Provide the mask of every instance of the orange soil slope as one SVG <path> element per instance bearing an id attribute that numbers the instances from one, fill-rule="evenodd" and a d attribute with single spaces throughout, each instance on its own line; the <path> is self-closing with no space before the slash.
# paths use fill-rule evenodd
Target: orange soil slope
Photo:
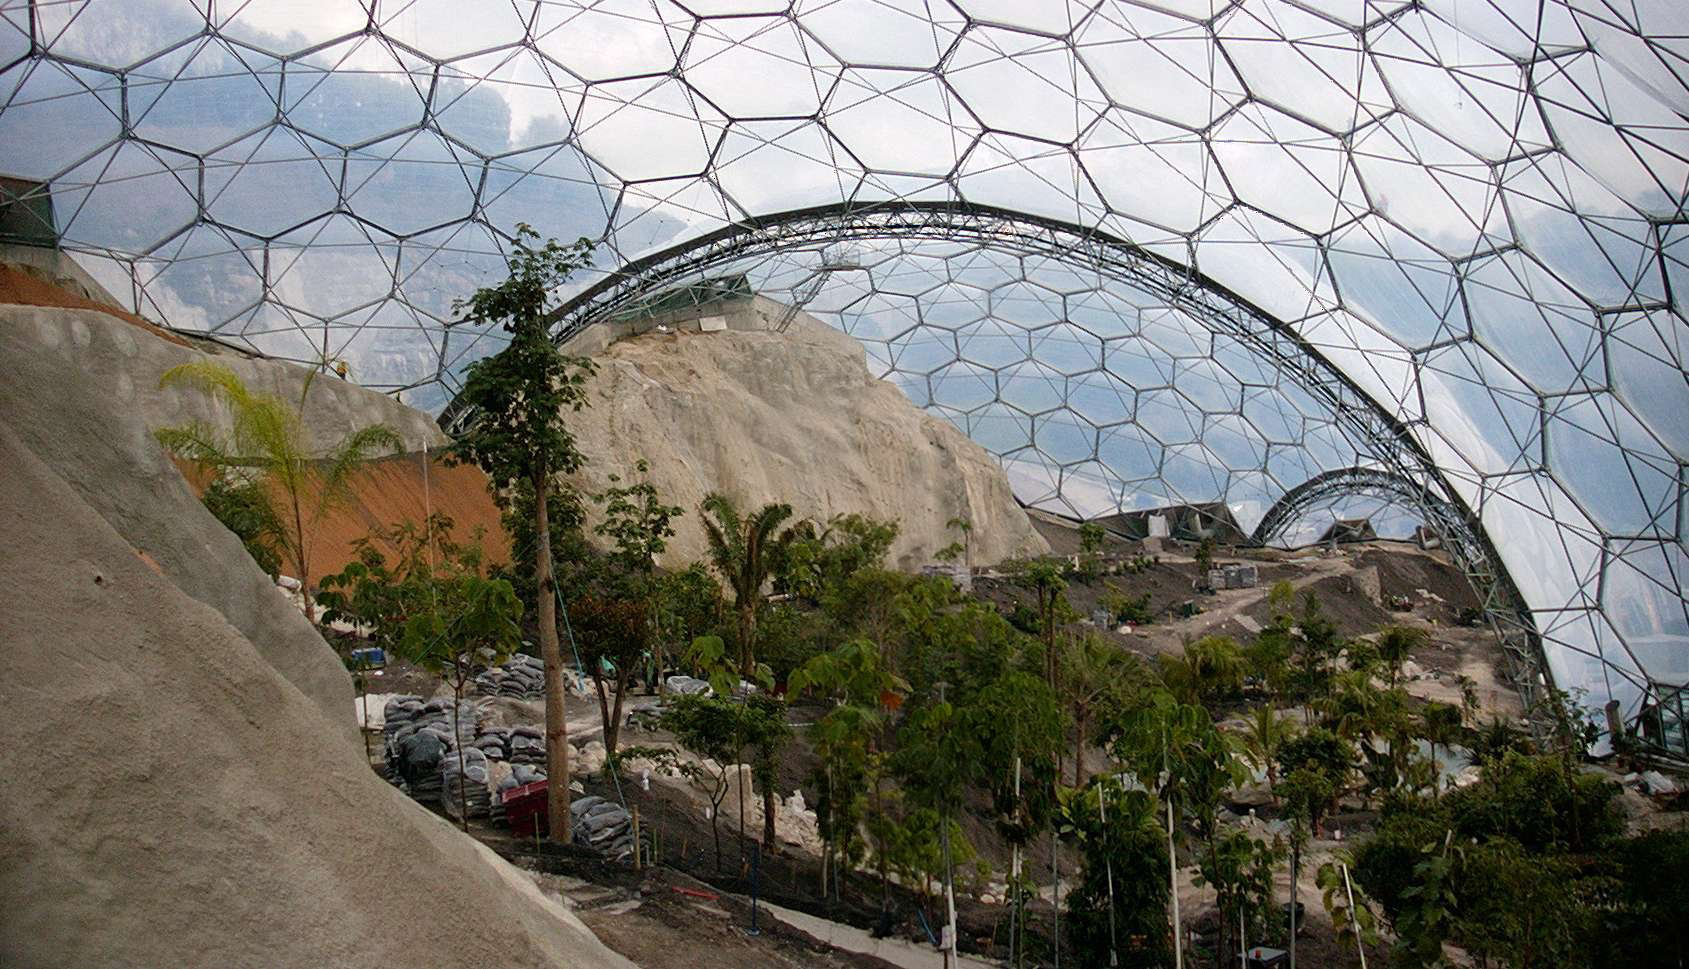
<path id="1" fill-rule="evenodd" d="M 187 340 L 137 315 L 99 302 L 73 292 L 23 268 L 0 262 L 0 303 L 39 306 L 98 310 L 130 323 L 162 339 L 184 346 L 192 346 Z"/>
<path id="2" fill-rule="evenodd" d="M 337 572 L 356 558 L 355 542 L 377 530 L 388 530 L 404 521 L 419 522 L 430 512 L 444 514 L 454 519 L 453 541 L 472 542 L 477 528 L 482 529 L 481 542 L 489 565 L 509 562 L 510 539 L 501 526 L 499 509 L 489 493 L 485 473 L 471 465 L 448 466 L 437 453 L 425 463 L 421 451 L 375 459 L 354 474 L 348 499 L 333 506 L 320 520 L 305 527 L 313 584 L 323 576 Z M 196 493 L 202 493 L 210 478 L 192 465 L 177 461 Z M 284 496 L 278 492 L 272 495 L 279 514 L 287 507 Z M 315 502 L 315 494 L 307 495 L 307 508 Z"/>

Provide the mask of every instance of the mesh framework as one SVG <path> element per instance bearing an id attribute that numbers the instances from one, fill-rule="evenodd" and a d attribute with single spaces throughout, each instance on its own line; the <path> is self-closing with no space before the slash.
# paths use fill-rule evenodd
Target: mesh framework
<path id="1" fill-rule="evenodd" d="M 44 183 L 62 244 L 143 312 L 288 359 L 348 359 L 358 380 L 440 409 L 466 363 L 498 348 L 497 334 L 447 327 L 452 301 L 500 274 L 503 245 L 519 219 L 554 237 L 600 239 L 600 265 L 581 285 L 624 285 L 619 268 L 654 253 L 707 255 L 713 232 L 754 230 L 782 213 L 928 204 L 966 215 L 924 235 L 903 225 L 815 234 L 696 267 L 735 273 L 859 337 L 879 371 L 1001 456 L 1023 500 L 1083 517 L 1173 502 L 1225 501 L 1247 529 L 1303 481 L 1355 466 L 1396 474 L 1464 517 L 1516 591 L 1555 682 L 1638 713 L 1649 684 L 1689 681 L 1689 619 L 1684 596 L 1689 397 L 1683 305 L 1689 146 L 1686 13 L 1673 1 L 1394 0 L 1093 3 L 692 0 L 669 2 L 181 0 L 0 1 L 0 173 Z"/>

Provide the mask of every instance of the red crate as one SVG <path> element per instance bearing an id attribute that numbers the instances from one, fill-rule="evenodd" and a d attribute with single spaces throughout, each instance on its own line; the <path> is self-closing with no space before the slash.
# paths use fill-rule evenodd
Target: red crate
<path id="1" fill-rule="evenodd" d="M 520 787 L 501 791 L 500 796 L 507 822 L 515 834 L 527 836 L 548 830 L 548 780 L 539 780 Z"/>

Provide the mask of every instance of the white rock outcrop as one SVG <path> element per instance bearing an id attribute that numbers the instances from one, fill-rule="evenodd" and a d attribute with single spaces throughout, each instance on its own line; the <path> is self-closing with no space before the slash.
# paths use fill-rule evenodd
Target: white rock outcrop
<path id="1" fill-rule="evenodd" d="M 574 482 L 590 493 L 607 487 L 609 474 L 629 475 L 636 458 L 648 460 L 651 478 L 667 500 L 686 509 L 662 565 L 686 564 L 707 554 L 697 506 L 710 491 L 726 492 L 746 510 L 777 499 L 792 504 L 796 517 L 824 521 L 833 515 L 853 512 L 901 522 L 890 564 L 909 569 L 932 561 L 935 552 L 959 538 L 945 523 L 959 516 L 973 522 L 974 564 L 985 565 L 1049 548 L 1018 506 L 999 463 L 951 423 L 917 409 L 896 386 L 869 375 L 863 347 L 855 339 L 800 313 L 783 333 L 745 327 L 706 333 L 682 326 L 572 349 L 578 353 L 593 349 L 599 372 L 589 385 L 590 403 L 571 423 L 589 462 Z"/>

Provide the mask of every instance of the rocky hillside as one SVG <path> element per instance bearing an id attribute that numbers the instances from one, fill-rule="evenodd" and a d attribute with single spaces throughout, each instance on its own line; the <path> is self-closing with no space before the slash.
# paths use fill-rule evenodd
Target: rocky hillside
<path id="1" fill-rule="evenodd" d="M 193 352 L 101 311 L 0 306 L 0 585 L 0 704 L 8 725 L 0 762 L 7 784 L 0 811 L 0 963 L 5 966 L 485 966 L 625 969 L 629 966 L 519 872 L 412 802 L 371 772 L 355 736 L 349 679 L 337 657 L 199 502 L 147 430 L 162 403 L 149 388 L 173 354 Z"/>
<path id="2" fill-rule="evenodd" d="M 695 509 L 707 492 L 720 489 L 748 508 L 773 499 L 791 502 L 797 515 L 822 521 L 835 514 L 854 512 L 901 521 L 901 534 L 891 553 L 894 563 L 908 569 L 932 561 L 933 553 L 958 538 L 945 522 L 958 516 L 974 522 L 976 565 L 1047 549 L 1016 502 L 998 462 L 954 426 L 917 408 L 894 385 L 869 376 L 862 346 L 852 338 L 800 313 L 783 334 L 755 328 L 704 333 L 684 326 L 617 339 L 594 355 L 601 371 L 589 386 L 591 405 L 573 421 L 583 451 L 592 459 L 577 483 L 591 492 L 604 488 L 612 472 L 626 476 L 636 458 L 646 458 L 654 481 L 669 500 L 688 509 L 663 564 L 685 563 L 705 555 L 704 534 Z"/>

